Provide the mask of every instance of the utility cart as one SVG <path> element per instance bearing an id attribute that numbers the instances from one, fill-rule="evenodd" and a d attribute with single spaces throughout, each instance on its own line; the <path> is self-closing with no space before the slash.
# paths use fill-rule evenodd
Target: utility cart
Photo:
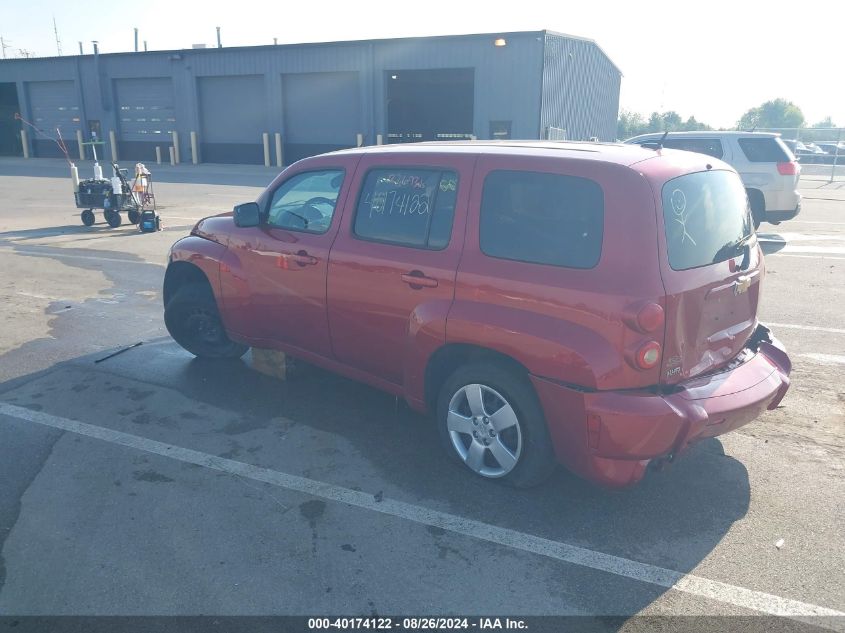
<path id="1" fill-rule="evenodd" d="M 102 209 L 105 221 L 114 228 L 122 224 L 121 212 L 125 212 L 130 223 L 139 225 L 143 212 L 151 212 L 153 216 L 157 216 L 155 209 L 155 197 L 153 192 L 151 175 L 142 164 L 137 164 L 135 178 L 131 183 L 127 177 L 128 170 L 119 168 L 119 164 L 112 162 L 113 174 L 111 179 L 103 178 L 99 164 L 95 163 L 95 177 L 79 181 L 75 197 L 77 208 L 83 209 L 80 220 L 88 227 L 95 223 L 94 209 Z"/>

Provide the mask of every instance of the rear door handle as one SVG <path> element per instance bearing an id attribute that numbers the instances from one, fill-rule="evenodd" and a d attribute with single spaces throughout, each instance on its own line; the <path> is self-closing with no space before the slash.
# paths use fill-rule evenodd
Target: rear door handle
<path id="1" fill-rule="evenodd" d="M 414 270 L 408 273 L 401 274 L 402 281 L 409 285 L 414 289 L 419 289 L 424 287 L 433 288 L 437 287 L 438 283 L 437 279 L 425 276 L 420 270 Z"/>
<path id="2" fill-rule="evenodd" d="M 289 256 L 295 263 L 302 267 L 310 265 L 315 265 L 319 262 L 317 258 L 308 254 L 306 250 L 301 250 L 294 254 Z"/>

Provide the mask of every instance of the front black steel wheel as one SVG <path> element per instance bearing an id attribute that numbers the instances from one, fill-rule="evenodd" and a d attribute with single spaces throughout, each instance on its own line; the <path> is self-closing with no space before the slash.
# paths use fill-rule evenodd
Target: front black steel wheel
<path id="1" fill-rule="evenodd" d="M 95 222 L 95 215 L 91 209 L 86 209 L 81 212 L 81 219 L 82 223 L 86 226 L 92 226 Z"/>
<path id="2" fill-rule="evenodd" d="M 131 224 L 136 225 L 140 222 L 141 214 L 137 209 L 130 209 L 127 214 L 128 219 Z"/>
<path id="3" fill-rule="evenodd" d="M 210 289 L 202 284 L 188 284 L 178 289 L 165 308 L 164 320 L 169 333 L 186 350 L 201 358 L 239 358 L 247 351 L 248 347 L 229 339 L 221 319 L 215 299 Z"/>

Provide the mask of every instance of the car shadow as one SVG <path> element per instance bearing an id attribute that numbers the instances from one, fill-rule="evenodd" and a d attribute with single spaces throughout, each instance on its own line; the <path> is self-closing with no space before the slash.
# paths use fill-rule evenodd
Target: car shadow
<path id="1" fill-rule="evenodd" d="M 773 254 L 785 248 L 788 243 L 779 233 L 759 233 L 758 231 L 757 237 L 764 255 Z"/>
<path id="2" fill-rule="evenodd" d="M 450 459 L 441 448 L 432 420 L 413 412 L 387 394 L 299 361 L 284 382 L 255 371 L 249 360 L 211 361 L 192 358 L 164 337 L 95 364 L 107 356 L 107 352 L 76 358 L 48 369 L 48 373 L 72 366 L 76 383 L 81 372 L 97 372 L 128 379 L 139 389 L 176 391 L 203 411 L 211 407 L 237 415 L 237 432 L 269 430 L 269 420 L 289 420 L 313 432 L 342 439 L 379 476 L 374 480 L 393 490 L 387 494 L 489 524 L 685 573 L 697 568 L 748 510 L 751 493 L 745 465 L 726 454 L 720 441 L 711 438 L 694 447 L 665 472 L 650 472 L 639 485 L 620 491 L 602 489 L 560 468 L 546 484 L 529 490 L 517 490 L 498 483 L 481 480 Z M 637 614 L 666 592 L 664 587 L 641 583 L 619 595 L 602 594 L 601 582 L 594 590 L 574 592 L 566 598 L 585 614 Z M 584 571 L 561 564 L 559 571 L 547 581 L 566 585 Z M 0 385 L 0 401 L 19 385 L 39 378 L 31 375 Z M 180 423 L 172 411 L 152 409 L 147 413 L 171 425 Z M 340 472 L 338 484 L 346 486 L 347 476 Z M 296 469 L 296 463 L 270 467 Z M 28 404 L 43 407 L 44 400 Z"/>

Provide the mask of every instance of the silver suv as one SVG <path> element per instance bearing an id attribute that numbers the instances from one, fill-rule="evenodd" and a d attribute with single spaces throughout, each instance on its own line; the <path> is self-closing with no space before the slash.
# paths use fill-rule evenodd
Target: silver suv
<path id="1" fill-rule="evenodd" d="M 662 142 L 663 147 L 696 152 L 709 155 L 727 162 L 738 171 L 745 185 L 756 229 L 763 220 L 775 224 L 794 218 L 801 210 L 801 195 L 797 189 L 800 173 L 800 167 L 793 154 L 780 138 L 780 134 L 768 133 L 725 131 L 670 132 Z M 664 133 L 651 133 L 634 137 L 624 142 L 641 145 L 656 145 L 663 137 Z"/>

